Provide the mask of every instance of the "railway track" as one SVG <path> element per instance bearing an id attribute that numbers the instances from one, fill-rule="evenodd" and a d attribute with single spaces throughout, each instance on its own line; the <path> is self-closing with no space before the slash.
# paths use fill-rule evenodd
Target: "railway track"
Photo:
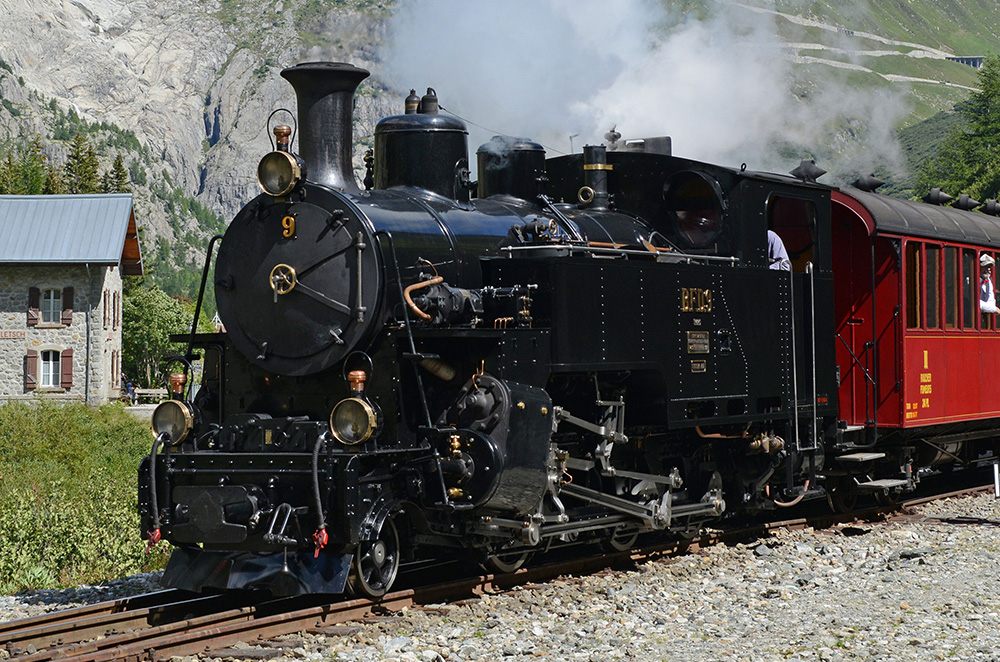
<path id="1" fill-rule="evenodd" d="M 510 575 L 485 575 L 388 593 L 379 603 L 361 599 L 330 602 L 318 596 L 264 601 L 250 593 L 220 596 L 197 596 L 181 591 L 169 590 L 47 614 L 0 624 L 0 646 L 17 662 L 41 662 L 49 660 L 80 662 L 165 660 L 173 656 L 213 652 L 240 643 L 260 643 L 281 635 L 305 631 L 314 634 L 343 635 L 352 631 L 342 625 L 381 612 L 394 612 L 404 608 L 459 600 L 528 584 L 549 581 L 560 576 L 585 574 L 694 551 L 718 543 L 760 538 L 777 529 L 810 527 L 825 528 L 853 521 L 870 521 L 887 518 L 934 519 L 909 513 L 910 508 L 939 499 L 976 494 L 992 490 L 992 484 L 911 499 L 891 507 L 874 507 L 839 516 L 826 514 L 762 524 L 730 531 L 716 531 L 692 540 L 653 545 L 633 551 L 564 560 L 524 569 Z"/>

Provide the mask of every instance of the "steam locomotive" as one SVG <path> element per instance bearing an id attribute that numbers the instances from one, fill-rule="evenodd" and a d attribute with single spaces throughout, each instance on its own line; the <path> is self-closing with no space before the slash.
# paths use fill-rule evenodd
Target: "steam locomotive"
<path id="1" fill-rule="evenodd" d="M 379 122 L 362 191 L 352 172 L 352 96 L 368 72 L 344 63 L 300 64 L 281 71 L 298 96 L 298 153 L 293 152 L 290 126 L 274 127 L 276 147 L 258 165 L 262 193 L 235 216 L 218 248 L 213 282 L 224 334 L 192 334 L 183 364 L 203 360 L 200 384 L 172 378 L 174 393 L 152 416 L 156 442 L 139 470 L 139 510 L 146 537 L 175 545 L 163 583 L 190 590 L 258 588 L 280 595 L 345 592 L 377 598 L 392 587 L 402 561 L 449 556 L 472 558 L 495 572 L 515 571 L 534 552 L 585 543 L 623 551 L 647 531 L 683 537 L 721 519 L 822 499 L 848 509 L 860 493 L 887 499 L 912 488 L 931 467 L 976 462 L 994 452 L 1000 386 L 970 378 L 990 344 L 1000 344 L 995 320 L 978 312 L 978 257 L 1000 246 L 1000 227 L 991 215 L 818 184 L 815 166 L 785 176 L 717 166 L 672 156 L 668 137 L 628 141 L 611 132 L 607 143 L 548 160 L 541 145 L 523 138 L 495 138 L 477 150 L 478 182 L 471 182 L 464 122 L 440 112 L 436 92 L 406 97 L 405 113 Z M 789 256 L 784 266 L 769 259 L 768 231 L 780 237 Z"/>

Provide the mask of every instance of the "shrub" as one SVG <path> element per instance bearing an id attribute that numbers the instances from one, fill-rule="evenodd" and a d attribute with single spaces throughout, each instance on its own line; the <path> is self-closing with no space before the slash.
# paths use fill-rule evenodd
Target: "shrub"
<path id="1" fill-rule="evenodd" d="M 0 408 L 0 593 L 97 582 L 163 566 L 164 551 L 147 556 L 140 535 L 136 504 L 136 478 L 138 464 L 153 442 L 147 426 L 116 404 L 91 409 L 81 404 L 60 404 L 42 401 L 10 403 Z"/>

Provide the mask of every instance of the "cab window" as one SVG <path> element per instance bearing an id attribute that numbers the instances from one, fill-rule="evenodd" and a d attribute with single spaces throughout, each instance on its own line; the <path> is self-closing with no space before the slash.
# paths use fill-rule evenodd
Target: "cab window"
<path id="1" fill-rule="evenodd" d="M 768 227 L 779 235 L 789 256 L 794 271 L 804 271 L 806 262 L 813 261 L 814 241 L 817 213 L 814 200 L 773 195 L 767 203 Z"/>

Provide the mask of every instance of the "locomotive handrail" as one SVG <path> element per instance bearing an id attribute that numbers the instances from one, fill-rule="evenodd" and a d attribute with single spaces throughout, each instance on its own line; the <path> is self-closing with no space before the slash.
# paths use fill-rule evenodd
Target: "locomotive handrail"
<path id="1" fill-rule="evenodd" d="M 400 269 L 392 235 L 388 230 L 379 230 L 373 235 L 378 240 L 380 235 L 385 237 L 388 243 L 388 249 L 391 254 L 404 320 L 404 324 L 412 355 L 417 353 L 414 337 L 406 304 Z M 413 361 L 413 367 L 417 384 L 417 389 L 428 429 L 434 427 L 423 387 L 419 366 Z"/>
<path id="2" fill-rule="evenodd" d="M 581 242 L 585 241 L 578 229 L 556 206 L 551 198 L 544 194 L 538 194 L 538 198 L 548 210 L 552 212 L 557 218 L 575 238 L 576 240 Z"/>
<path id="3" fill-rule="evenodd" d="M 727 256 L 681 254 L 673 252 L 652 252 L 644 249 L 616 248 L 610 248 L 580 244 L 548 244 L 544 245 L 518 246 L 505 246 L 500 248 L 501 252 L 528 251 L 563 249 L 570 251 L 579 251 L 591 253 L 620 254 L 634 255 L 649 258 L 654 258 L 658 261 L 665 262 L 678 262 L 689 263 L 697 261 L 713 261 L 727 263 L 735 265 L 740 262 L 739 258 Z"/>
<path id="4" fill-rule="evenodd" d="M 810 289 L 810 312 L 811 332 L 812 340 L 811 345 L 812 375 L 812 407 L 813 411 L 812 430 L 812 444 L 811 449 L 816 449 L 818 446 L 818 406 L 817 401 L 818 395 L 816 381 L 816 328 L 815 305 L 815 275 L 812 261 L 808 261 L 805 266 L 805 270 L 809 277 Z M 802 448 L 800 445 L 800 450 L 809 450 Z M 808 480 L 806 486 L 806 491 L 808 488 Z"/>
<path id="5" fill-rule="evenodd" d="M 203 270 L 198 297 L 186 353 L 185 355 L 191 360 L 194 338 L 197 332 L 197 325 L 200 314 L 203 301 L 205 288 L 212 257 L 212 251 L 217 240 L 223 239 L 223 235 L 216 234 L 210 240 L 206 254 L 206 258 Z"/>
<path id="6" fill-rule="evenodd" d="M 792 387 L 793 391 L 792 398 L 793 422 L 796 448 L 800 447 L 798 394 L 797 373 L 797 359 L 795 335 L 796 335 L 795 320 L 795 294 L 794 271 L 789 270 L 789 291 L 790 313 L 791 341 L 792 377 Z"/>

